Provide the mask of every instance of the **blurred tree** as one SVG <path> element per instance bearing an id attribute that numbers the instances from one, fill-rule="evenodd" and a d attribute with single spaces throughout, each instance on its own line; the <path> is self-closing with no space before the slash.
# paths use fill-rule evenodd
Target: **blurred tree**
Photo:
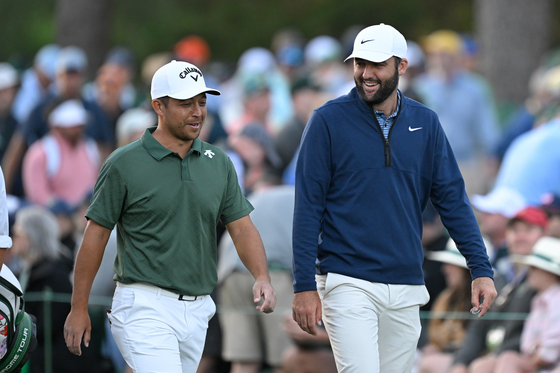
<path id="1" fill-rule="evenodd" d="M 531 74 L 541 62 L 542 58 L 551 47 L 552 35 L 552 18 L 554 6 L 554 0 L 474 0 L 476 28 L 480 43 L 480 65 L 481 71 L 490 82 L 494 89 L 497 101 L 503 105 L 512 104 L 517 105 L 524 101 L 528 93 L 528 82 Z"/>
<path id="2" fill-rule="evenodd" d="M 526 94 L 527 76 L 542 56 L 543 50 L 554 43 L 560 43 L 560 17 L 551 17 L 560 10 L 560 0 L 401 0 L 397 2 L 390 0 L 365 1 L 361 0 L 336 1 L 332 0 L 210 0 L 199 2 L 179 0 L 0 0 L 0 61 L 8 60 L 21 69 L 30 65 L 34 54 L 43 45 L 50 42 L 79 45 L 86 50 L 90 59 L 90 76 L 103 59 L 109 47 L 119 44 L 131 47 L 139 63 L 152 53 L 171 50 L 178 40 L 188 34 L 199 34 L 209 42 L 213 59 L 235 62 L 243 51 L 253 46 L 270 47 L 272 37 L 278 29 L 290 26 L 299 29 L 308 40 L 323 33 L 339 39 L 350 26 L 357 25 L 364 26 L 382 22 L 395 26 L 409 39 L 419 41 L 421 37 L 439 28 L 448 28 L 463 33 L 474 34 L 480 42 L 483 71 L 493 84 L 502 84 L 497 89 L 498 99 L 518 100 Z M 505 73 L 506 69 L 519 69 L 517 73 Z M 547 42 L 541 36 L 545 27 Z M 519 84 L 515 89 L 504 84 Z"/>
<path id="3" fill-rule="evenodd" d="M 0 34 L 2 37 L 0 43 L 0 61 L 8 61 L 21 70 L 29 66 L 29 64 L 37 50 L 42 46 L 53 41 L 53 29 L 54 20 L 52 16 L 54 7 L 52 0 L 48 1 L 20 1 L 0 0 Z"/>
<path id="4" fill-rule="evenodd" d="M 213 59 L 235 63 L 240 55 L 247 49 L 254 46 L 270 47 L 273 35 L 279 28 L 292 27 L 300 30 L 307 40 L 319 35 L 329 35 L 339 39 L 348 28 L 354 25 L 365 26 L 382 22 L 393 25 L 409 38 L 413 40 L 440 27 L 452 28 L 462 32 L 470 31 L 472 27 L 472 0 L 400 0 L 397 4 L 392 0 L 380 0 L 373 2 L 358 0 L 335 1 L 331 0 L 247 0 L 211 0 L 200 2 L 187 2 L 180 0 L 169 0 L 154 2 L 150 0 L 114 0 L 113 5 L 114 20 L 111 37 L 112 44 L 124 44 L 135 50 L 139 62 L 152 53 L 172 50 L 174 44 L 185 35 L 196 34 L 206 39 L 210 46 Z"/>
<path id="5" fill-rule="evenodd" d="M 93 78 L 97 69 L 102 63 L 108 50 L 111 32 L 111 23 L 110 10 L 111 0 L 56 0 L 55 14 L 56 16 L 56 42 L 62 46 L 75 45 L 83 48 L 88 57 L 88 77 Z"/>

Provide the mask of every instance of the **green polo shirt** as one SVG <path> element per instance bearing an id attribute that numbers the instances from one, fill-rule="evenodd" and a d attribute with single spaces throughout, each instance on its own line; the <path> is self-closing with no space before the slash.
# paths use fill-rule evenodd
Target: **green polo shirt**
<path id="1" fill-rule="evenodd" d="M 225 225 L 247 215 L 254 209 L 241 192 L 235 170 L 229 158 L 222 150 L 198 139 L 194 140 L 191 149 L 183 159 L 177 154 L 162 146 L 151 134 L 157 128 L 153 127 L 146 130 L 141 139 L 119 148 L 108 157 L 100 172 L 86 217 L 109 229 L 117 225 L 117 254 L 114 264 L 115 280 L 126 284 L 139 282 L 148 283 L 180 294 L 193 295 L 210 294 L 217 281 L 216 264 L 217 256 L 216 227 L 220 219 Z"/>

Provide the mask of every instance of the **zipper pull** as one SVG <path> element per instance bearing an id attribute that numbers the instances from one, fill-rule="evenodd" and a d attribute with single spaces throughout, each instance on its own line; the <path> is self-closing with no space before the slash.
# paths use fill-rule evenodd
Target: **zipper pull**
<path id="1" fill-rule="evenodd" d="M 390 152 L 390 144 L 388 139 L 385 139 L 385 166 L 388 167 L 391 165 Z"/>

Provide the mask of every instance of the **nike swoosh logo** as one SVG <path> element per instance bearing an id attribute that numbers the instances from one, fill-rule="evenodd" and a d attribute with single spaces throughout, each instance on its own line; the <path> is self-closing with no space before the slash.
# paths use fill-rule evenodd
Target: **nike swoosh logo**
<path id="1" fill-rule="evenodd" d="M 374 39 L 369 39 L 367 40 L 362 40 L 361 43 L 362 44 L 372 41 L 376 40 Z"/>
<path id="2" fill-rule="evenodd" d="M 422 129 L 422 127 L 414 128 L 413 129 L 410 125 L 409 128 L 408 128 L 410 132 L 416 131 Z"/>

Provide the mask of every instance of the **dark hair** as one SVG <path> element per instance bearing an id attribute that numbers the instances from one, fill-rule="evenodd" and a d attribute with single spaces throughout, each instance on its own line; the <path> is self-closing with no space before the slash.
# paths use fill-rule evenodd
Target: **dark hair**
<path id="1" fill-rule="evenodd" d="M 157 99 L 162 102 L 165 108 L 169 107 L 168 106 L 169 100 L 169 96 L 164 96 Z"/>
<path id="2" fill-rule="evenodd" d="M 398 68 L 402 60 L 402 58 L 395 56 L 394 57 L 395 65 L 395 69 L 399 70 L 398 69 Z"/>

